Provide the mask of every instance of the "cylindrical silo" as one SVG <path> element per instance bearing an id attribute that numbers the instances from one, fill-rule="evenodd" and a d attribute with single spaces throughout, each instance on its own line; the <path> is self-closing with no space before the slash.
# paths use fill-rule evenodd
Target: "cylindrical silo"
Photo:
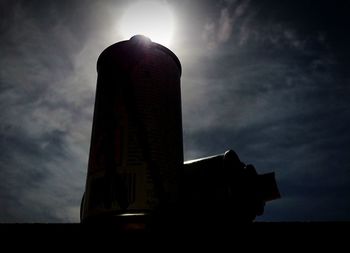
<path id="1" fill-rule="evenodd" d="M 165 213 L 174 209 L 179 199 L 179 181 L 182 173 L 183 155 L 180 79 L 181 73 L 181 65 L 176 55 L 164 46 L 152 42 L 146 37 L 138 35 L 128 40 L 114 44 L 104 50 L 99 57 L 97 64 L 98 75 L 88 169 L 84 199 L 82 204 L 81 217 L 82 222 L 106 220 L 112 221 L 127 220 L 138 224 L 154 213 Z"/>

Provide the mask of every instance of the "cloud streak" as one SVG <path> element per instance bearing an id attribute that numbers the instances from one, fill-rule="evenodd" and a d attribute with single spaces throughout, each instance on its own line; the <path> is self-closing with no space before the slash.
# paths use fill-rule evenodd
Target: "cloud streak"
<path id="1" fill-rule="evenodd" d="M 252 1 L 220 1 L 216 4 L 200 1 L 176 2 L 178 9 L 187 10 L 186 23 L 176 51 L 183 65 L 182 88 L 185 159 L 191 159 L 223 152 L 229 148 L 235 149 L 244 162 L 254 164 L 260 173 L 274 170 L 283 196 L 281 200 L 268 204 L 262 220 L 302 220 L 349 219 L 350 207 L 345 200 L 350 193 L 349 154 L 350 139 L 348 134 L 350 113 L 348 100 L 350 79 L 341 43 L 336 40 L 339 23 L 325 29 L 311 22 L 306 22 L 309 13 L 301 13 L 297 20 L 283 19 L 279 16 L 294 17 L 286 12 L 287 7 L 273 3 L 259 3 Z M 21 1 L 4 1 L 0 3 L 0 108 L 0 176 L 3 180 L 0 186 L 0 222 L 77 222 L 79 218 L 79 204 L 84 189 L 93 110 L 96 75 L 96 61 L 99 54 L 105 47 L 119 40 L 115 18 L 123 9 L 123 3 L 111 1 L 98 2 L 85 0 L 83 5 L 81 1 L 66 2 L 46 1 L 40 4 Z"/>
<path id="2" fill-rule="evenodd" d="M 226 5 L 221 8 L 218 16 L 214 15 L 214 19 L 208 20 L 204 26 L 204 30 L 202 36 L 206 43 L 208 49 L 213 49 L 217 48 L 221 44 L 227 42 L 230 38 L 235 25 L 238 24 L 242 16 L 245 15 L 247 10 L 249 6 L 249 1 L 226 1 Z"/>
<path id="3" fill-rule="evenodd" d="M 306 22 L 302 28 L 294 22 L 280 21 L 272 18 L 264 19 L 261 10 L 270 6 L 260 7 L 252 4 L 247 12 L 242 11 L 240 16 L 231 11 L 229 16 L 232 22 L 227 40 L 220 44 L 218 38 L 219 24 L 225 15 L 226 5 L 216 11 L 220 18 L 206 26 L 207 42 L 212 52 L 203 52 L 201 62 L 206 63 L 196 67 L 198 78 L 189 78 L 183 97 L 184 107 L 189 109 L 183 111 L 185 152 L 186 160 L 222 152 L 229 148 L 235 149 L 245 162 L 253 163 L 260 172 L 276 171 L 283 198 L 268 205 L 266 214 L 260 219 L 268 220 L 349 220 L 347 213 L 350 209 L 350 205 L 343 205 L 344 197 L 350 194 L 348 171 L 350 138 L 346 130 L 349 126 L 350 108 L 347 101 L 349 93 L 349 75 L 343 70 L 344 62 L 339 61 L 338 51 L 331 47 L 332 39 L 329 32 L 316 29 Z M 317 207 L 320 213 L 311 210 Z M 308 202 L 314 201 L 313 208 Z M 238 2 L 231 2 L 232 6 Z"/>
<path id="4" fill-rule="evenodd" d="M 47 11 L 52 12 L 52 23 L 48 26 L 43 25 L 39 17 L 31 17 L 29 10 L 30 6 L 18 2 L 6 6 L 10 14 L 5 16 L 3 23 L 8 23 L 12 26 L 2 27 L 5 34 L 0 42 L 3 49 L 0 62 L 2 67 L 1 74 L 1 87 L 0 102 L 2 110 L 0 127 L 2 131 L 0 137 L 1 159 L 1 176 L 4 180 L 1 186 L 1 206 L 6 208 L 0 208 L 0 220 L 8 222 L 44 222 L 77 221 L 79 215 L 77 205 L 82 195 L 86 168 L 89 141 L 85 136 L 89 136 L 91 125 L 94 90 L 94 84 L 90 82 L 92 76 L 96 77 L 94 62 L 86 64 L 84 51 L 88 44 L 81 45 L 79 34 L 75 34 L 71 27 L 61 20 L 56 5 L 49 5 Z"/>

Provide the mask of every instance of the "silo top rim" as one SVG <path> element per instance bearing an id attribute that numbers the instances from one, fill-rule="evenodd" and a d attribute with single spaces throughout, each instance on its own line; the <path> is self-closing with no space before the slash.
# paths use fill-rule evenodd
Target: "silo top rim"
<path id="1" fill-rule="evenodd" d="M 135 41 L 135 40 L 139 41 L 143 41 L 145 43 L 150 43 L 152 42 L 151 39 L 146 36 L 142 35 L 138 35 L 140 34 L 132 36 L 129 40 L 131 41 Z"/>
<path id="2" fill-rule="evenodd" d="M 181 64 L 178 58 L 171 50 L 164 46 L 160 44 L 153 42 L 147 37 L 143 35 L 134 35 L 128 40 L 121 41 L 111 45 L 104 50 L 103 51 L 100 55 L 99 58 L 97 65 L 99 65 L 100 58 L 113 48 L 116 46 L 120 45 L 125 43 L 136 44 L 141 47 L 150 48 L 154 48 L 162 51 L 168 55 L 173 59 L 179 70 L 181 76 L 182 69 Z"/>

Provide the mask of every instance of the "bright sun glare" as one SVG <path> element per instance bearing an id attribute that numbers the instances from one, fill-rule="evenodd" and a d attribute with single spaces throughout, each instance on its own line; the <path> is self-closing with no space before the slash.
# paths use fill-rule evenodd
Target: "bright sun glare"
<path id="1" fill-rule="evenodd" d="M 139 1 L 127 7 L 121 19 L 120 26 L 119 28 L 122 36 L 126 39 L 129 39 L 133 36 L 139 34 L 144 35 L 148 37 L 153 41 L 161 44 L 165 46 L 169 46 L 174 32 L 175 27 L 174 16 L 169 6 L 163 1 Z"/>

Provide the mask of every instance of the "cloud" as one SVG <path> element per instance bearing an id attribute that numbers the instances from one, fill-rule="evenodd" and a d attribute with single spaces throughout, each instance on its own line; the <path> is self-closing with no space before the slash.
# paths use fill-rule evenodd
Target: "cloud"
<path id="1" fill-rule="evenodd" d="M 284 199 L 268 204 L 263 220 L 348 219 L 349 205 L 345 200 L 350 193 L 349 184 L 349 123 L 346 119 L 350 118 L 348 68 L 340 62 L 329 33 L 317 30 L 303 30 L 292 22 L 276 19 L 276 13 L 266 18 L 266 5 L 262 9 L 251 1 L 233 1 L 222 1 L 217 5 L 208 5 L 206 15 L 197 13 L 193 18 L 194 26 L 190 21 L 184 30 L 194 32 L 180 39 L 183 43 L 179 55 L 183 65 L 182 88 L 185 158 L 190 159 L 224 152 L 228 148 L 234 148 L 244 162 L 254 164 L 260 173 L 274 171 Z M 79 220 L 79 205 L 84 189 L 93 110 L 97 57 L 104 48 L 119 39 L 114 33 L 115 18 L 123 8 L 112 1 L 105 2 L 85 1 L 84 5 L 73 3 L 58 4 L 54 0 L 38 4 L 21 1 L 1 2 L 0 43 L 0 108 L 0 177 L 4 180 L 0 186 L 0 222 L 75 222 Z M 181 7 L 185 10 L 188 5 L 189 1 Z M 320 210 L 316 214 L 312 209 Z"/>
<path id="2" fill-rule="evenodd" d="M 205 40 L 209 49 L 217 48 L 221 44 L 227 42 L 231 37 L 234 27 L 241 17 L 245 15 L 247 10 L 249 6 L 249 1 L 225 1 L 226 4 L 219 10 L 219 16 L 214 18 L 215 19 L 208 20 L 204 26 L 204 30 L 202 34 L 203 39 Z"/>
<path id="3" fill-rule="evenodd" d="M 349 205 L 343 202 L 350 193 L 349 160 L 348 156 L 350 140 L 347 130 L 349 125 L 350 108 L 347 101 L 349 77 L 342 62 L 337 60 L 336 51 L 331 45 L 328 33 L 313 29 L 307 33 L 307 25 L 302 29 L 293 23 L 272 19 L 261 19 L 264 15 L 253 6 L 239 19 L 234 19 L 233 11 L 228 16 L 233 19 L 230 36 L 227 42 L 219 45 L 217 37 L 219 21 L 207 23 L 207 41 L 213 50 L 209 53 L 203 49 L 199 66 L 192 67 L 191 73 L 197 72 L 197 77 L 187 77 L 183 91 L 183 115 L 185 154 L 185 160 L 222 153 L 229 148 L 234 149 L 244 162 L 254 164 L 260 174 L 274 170 L 283 198 L 275 202 L 268 203 L 266 213 L 258 220 L 348 220 Z"/>
<path id="4" fill-rule="evenodd" d="M 7 5 L 8 15 L 3 17 L 4 23 L 12 24 L 3 28 L 4 35 L 0 43 L 3 49 L 1 53 L 0 102 L 2 110 L 0 126 L 1 132 L 0 138 L 1 160 L 0 171 L 3 181 L 0 192 L 0 222 L 45 222 L 78 221 L 80 215 L 77 211 L 83 191 L 86 170 L 89 141 L 94 97 L 94 86 L 96 77 L 95 66 L 99 47 L 88 42 L 80 42 L 85 38 L 85 34 L 74 31 L 74 26 L 68 25 L 70 12 L 60 12 L 56 10 L 62 5 L 48 4 L 45 8 L 53 16 L 32 16 L 31 6 L 20 2 Z M 87 58 L 94 56 L 92 50 L 96 50 L 94 62 Z"/>
<path id="5" fill-rule="evenodd" d="M 217 34 L 217 39 L 219 43 L 222 43 L 228 41 L 229 37 L 230 39 L 232 28 L 232 18 L 230 18 L 229 13 L 227 8 L 221 10 L 219 22 L 219 28 Z"/>
<path id="6" fill-rule="evenodd" d="M 309 35 L 298 31 L 294 26 L 287 22 L 273 20 L 273 17 L 261 21 L 261 10 L 257 5 L 253 5 L 250 1 L 224 1 L 220 9 L 214 11 L 213 15 L 208 15 L 207 20 L 203 27 L 202 37 L 205 42 L 207 47 L 206 49 L 217 49 L 219 46 L 230 43 L 235 46 L 243 46 L 248 43 L 253 44 L 260 43 L 270 46 L 282 48 L 287 47 L 302 50 L 306 47 L 306 44 L 318 37 L 321 43 L 325 41 L 324 33 L 322 36 L 313 34 Z"/>

